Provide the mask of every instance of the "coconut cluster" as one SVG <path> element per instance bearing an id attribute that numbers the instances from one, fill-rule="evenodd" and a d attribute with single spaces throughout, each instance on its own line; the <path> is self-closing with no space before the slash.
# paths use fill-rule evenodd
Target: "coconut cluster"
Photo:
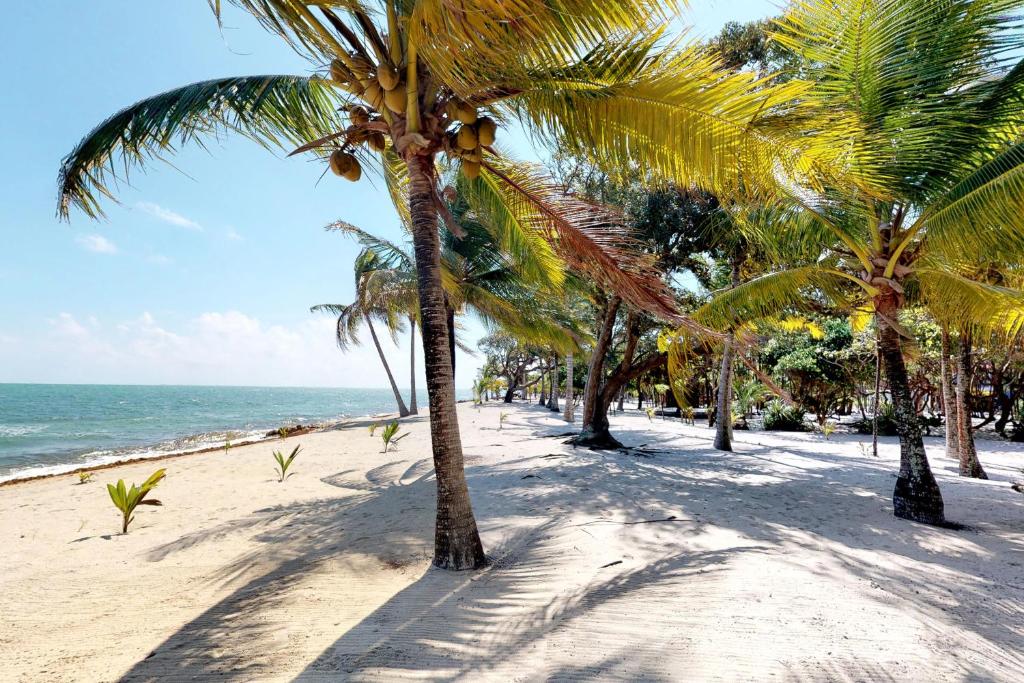
<path id="1" fill-rule="evenodd" d="M 346 61 L 334 59 L 330 67 L 331 79 L 342 88 L 365 101 L 373 110 L 360 105 L 350 108 L 351 125 L 346 132 L 346 145 L 330 156 L 330 168 L 335 174 L 354 181 L 361 177 L 361 168 L 355 156 L 344 150 L 351 144 L 366 144 L 372 151 L 383 152 L 386 146 L 385 133 L 366 129 L 367 124 L 385 119 L 390 122 L 386 114 L 405 115 L 408 104 L 406 82 L 401 70 L 386 61 L 376 65 L 363 55 L 351 53 Z M 479 117 L 475 106 L 453 98 L 445 107 L 449 120 L 460 123 L 457 128 L 449 134 L 447 150 L 462 160 L 462 171 L 468 179 L 478 178 L 481 169 L 483 148 L 494 143 L 498 125 L 490 116 Z"/>
<path id="2" fill-rule="evenodd" d="M 447 106 L 446 112 L 451 120 L 458 120 L 461 125 L 449 136 L 449 148 L 462 159 L 462 171 L 467 178 L 472 180 L 478 177 L 481 169 L 483 148 L 494 144 L 498 125 L 491 117 L 478 117 L 476 109 L 467 103 L 452 99 Z"/>

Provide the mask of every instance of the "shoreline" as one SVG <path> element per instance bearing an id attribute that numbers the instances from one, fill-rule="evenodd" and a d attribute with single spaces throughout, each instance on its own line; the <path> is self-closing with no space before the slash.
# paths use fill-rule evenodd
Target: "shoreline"
<path id="1" fill-rule="evenodd" d="M 32 474 L 32 470 L 43 467 L 58 468 L 66 466 L 60 464 L 50 465 L 32 465 L 20 472 L 16 471 L 0 476 L 9 478 L 0 479 L 0 488 L 83 472 L 100 471 L 122 466 L 146 462 L 155 462 L 225 450 L 225 444 L 169 452 L 154 452 L 150 455 L 140 454 L 127 454 L 121 459 L 117 459 L 110 462 L 84 463 L 79 464 L 71 463 L 65 465 L 70 469 Z M 228 450 L 283 439 L 275 434 L 282 428 L 289 430 L 286 438 L 313 433 L 335 430 L 362 420 L 391 418 L 400 419 L 396 413 L 382 413 L 378 414 L 346 418 L 306 425 L 282 425 L 276 428 L 264 430 L 248 430 L 266 432 L 262 438 L 250 438 L 236 442 L 232 442 Z"/>

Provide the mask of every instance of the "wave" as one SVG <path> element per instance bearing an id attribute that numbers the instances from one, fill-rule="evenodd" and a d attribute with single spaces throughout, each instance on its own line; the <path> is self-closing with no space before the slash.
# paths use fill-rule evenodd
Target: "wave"
<path id="1" fill-rule="evenodd" d="M 0 425 L 0 438 L 7 437 L 15 437 L 24 436 L 41 432 L 47 429 L 48 425 Z"/>
<path id="2" fill-rule="evenodd" d="M 38 465 L 22 468 L 0 476 L 0 483 L 17 480 L 68 473 L 83 468 L 97 467 L 129 461 L 156 458 L 224 447 L 229 443 L 235 444 L 259 442 L 269 438 L 264 430 L 230 430 L 201 433 L 169 440 L 154 445 L 91 451 L 77 456 L 73 461 L 54 464 Z"/>

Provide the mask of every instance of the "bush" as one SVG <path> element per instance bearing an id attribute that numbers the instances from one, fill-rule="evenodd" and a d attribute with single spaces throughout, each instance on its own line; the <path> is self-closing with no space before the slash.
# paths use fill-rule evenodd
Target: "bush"
<path id="1" fill-rule="evenodd" d="M 806 431 L 807 427 L 804 423 L 805 411 L 797 406 L 790 406 L 777 399 L 766 406 L 763 418 L 763 429 L 770 431 Z"/>
<path id="2" fill-rule="evenodd" d="M 878 418 L 878 435 L 883 436 L 897 436 L 898 432 L 895 417 L 895 410 L 892 402 L 884 401 L 879 405 Z M 941 419 L 937 416 L 919 416 L 918 420 L 925 435 L 930 435 L 931 429 L 936 428 L 941 425 Z M 873 434 L 873 421 L 870 417 L 857 421 L 854 425 L 859 434 Z"/>

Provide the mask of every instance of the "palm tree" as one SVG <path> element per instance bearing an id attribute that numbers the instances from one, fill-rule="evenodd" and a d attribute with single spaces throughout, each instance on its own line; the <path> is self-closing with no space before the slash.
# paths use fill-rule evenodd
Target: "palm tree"
<path id="1" fill-rule="evenodd" d="M 678 313 L 659 279 L 639 277 L 599 247 L 617 234 L 595 237 L 579 228 L 613 225 L 588 204 L 549 191 L 551 184 L 508 162 L 492 144 L 498 123 L 515 117 L 541 138 L 571 153 L 583 153 L 609 167 L 640 165 L 657 176 L 686 184 L 697 181 L 722 195 L 777 183 L 782 176 L 809 171 L 812 163 L 805 154 L 779 154 L 791 140 L 775 122 L 801 86 L 760 87 L 750 75 L 725 73 L 701 47 L 660 46 L 671 3 L 661 0 L 525 0 L 512 4 L 496 2 L 369 0 L 324 3 L 301 0 L 232 0 L 332 78 L 279 76 L 218 79 L 176 89 L 130 106 L 95 128 L 63 162 L 60 177 L 60 213 L 66 216 L 73 204 L 92 216 L 100 214 L 100 196 L 112 196 L 110 185 L 118 172 L 163 156 L 175 147 L 226 131 L 240 132 L 267 146 L 297 145 L 330 161 L 333 172 L 355 181 L 375 159 L 368 149 L 381 151 L 383 174 L 390 188 L 398 175 L 408 182 L 400 209 L 412 226 L 437 487 L 434 565 L 454 569 L 481 567 L 485 560 L 466 484 L 456 409 L 437 224 L 439 158 L 449 157 L 506 218 L 505 225 L 529 239 L 550 237 L 556 250 L 637 307 L 671 319 Z M 350 111 L 349 127 L 335 113 L 340 108 Z M 222 2 L 208 0 L 219 18 Z"/>
<path id="2" fill-rule="evenodd" d="M 802 57 L 815 84 L 804 96 L 817 144 L 845 149 L 850 182 L 834 184 L 819 192 L 793 189 L 788 205 L 776 206 L 746 224 L 752 239 L 777 251 L 810 255 L 803 265 L 762 276 L 717 296 L 703 321 L 729 327 L 792 307 L 804 307 L 818 295 L 845 306 L 870 311 L 878 327 L 880 354 L 891 392 L 901 447 L 901 464 L 892 498 L 897 517 L 939 525 L 945 521 L 943 500 L 925 454 L 920 423 L 912 401 L 903 351 L 911 336 L 900 325 L 901 310 L 919 302 L 952 329 L 981 328 L 1013 333 L 1024 324 L 1024 294 L 1018 290 L 985 282 L 965 271 L 963 265 L 996 259 L 1012 264 L 1024 257 L 1024 225 L 1018 220 L 1024 204 L 1024 147 L 1019 143 L 1024 119 L 1024 62 L 1011 61 L 1024 42 L 1009 13 L 1020 3 L 1003 0 L 906 0 L 898 3 L 851 0 L 810 0 L 798 4 L 780 21 L 777 39 Z"/>
<path id="3" fill-rule="evenodd" d="M 393 342 L 402 328 L 401 311 L 396 309 L 391 292 L 395 289 L 386 285 L 379 276 L 383 271 L 380 255 L 365 247 L 357 257 L 354 264 L 356 301 L 348 305 L 323 304 L 312 307 L 313 312 L 322 311 L 337 315 L 336 340 L 339 347 L 344 352 L 351 345 L 359 345 L 358 330 L 363 324 L 367 326 L 399 408 L 399 417 L 405 417 L 413 413 L 405 404 L 382 348 L 373 323 L 374 319 L 383 322 L 391 335 Z M 413 325 L 415 318 L 407 309 L 405 313 Z M 415 393 L 411 399 L 415 406 Z M 411 390 L 415 391 L 414 378 Z"/>

